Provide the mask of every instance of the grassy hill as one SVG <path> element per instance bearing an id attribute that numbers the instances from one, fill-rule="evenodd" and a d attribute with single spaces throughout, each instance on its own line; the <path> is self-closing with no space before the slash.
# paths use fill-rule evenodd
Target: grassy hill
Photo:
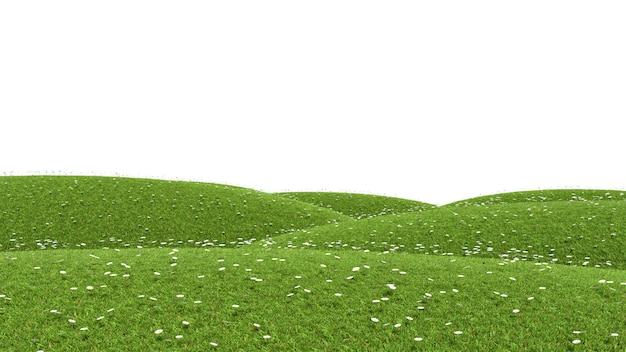
<path id="1" fill-rule="evenodd" d="M 563 189 L 559 190 L 547 190 L 527 191 L 502 193 L 472 198 L 455 202 L 445 205 L 445 207 L 478 206 L 487 206 L 497 204 L 505 204 L 523 202 L 541 202 L 564 201 L 587 201 L 596 202 L 602 200 L 626 200 L 626 191 L 606 190 L 570 189 Z"/>
<path id="2" fill-rule="evenodd" d="M 283 192 L 276 194 L 293 199 L 310 203 L 317 206 L 330 209 L 357 219 L 370 218 L 375 216 L 427 210 L 437 206 L 435 205 L 417 201 L 393 197 L 363 194 L 332 192 Z"/>
<path id="3" fill-rule="evenodd" d="M 0 238 L 0 246 L 6 250 L 15 248 L 32 249 L 41 247 L 64 248 L 84 247 L 95 248 L 104 246 L 113 247 L 156 246 L 167 243 L 183 246 L 209 246 L 240 245 L 244 242 L 297 229 L 337 222 L 351 218 L 333 211 L 302 202 L 244 188 L 225 185 L 189 182 L 107 177 L 42 176 L 34 177 L 5 176 L 0 178 L 0 231 L 5 235 Z"/>
<path id="4" fill-rule="evenodd" d="M 540 195 L 547 193 L 534 193 L 530 198 L 510 194 L 512 201 L 485 202 L 485 198 L 465 201 L 458 206 L 449 205 L 424 211 L 382 216 L 351 222 L 322 226 L 303 230 L 279 237 L 274 244 L 282 247 L 333 248 L 340 249 L 344 248 L 375 251 L 393 251 L 441 255 L 472 256 L 557 263 L 575 265 L 626 268 L 626 200 L 612 198 L 588 200 L 582 197 L 563 201 L 560 196 L 551 201 Z"/>
<path id="5" fill-rule="evenodd" d="M 626 351 L 626 202 L 622 191 L 562 190 L 509 193 L 475 198 L 436 207 L 420 202 L 379 196 L 332 193 L 292 193 L 270 194 L 244 188 L 204 183 L 105 177 L 44 176 L 30 177 L 0 177 L 0 351 L 194 351 L 198 350 L 259 351 L 311 350 L 316 351 L 513 351 Z"/>

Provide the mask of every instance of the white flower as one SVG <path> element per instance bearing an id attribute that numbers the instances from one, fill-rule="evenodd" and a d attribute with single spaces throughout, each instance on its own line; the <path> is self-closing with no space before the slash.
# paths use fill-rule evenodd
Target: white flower
<path id="1" fill-rule="evenodd" d="M 265 339 L 269 339 L 272 337 L 269 335 L 264 335 L 263 338 Z"/>
<path id="2" fill-rule="evenodd" d="M 464 332 L 460 331 L 455 331 L 454 334 L 459 335 L 460 335 Z"/>
<path id="3" fill-rule="evenodd" d="M 374 322 L 379 322 L 379 319 L 378 319 L 374 317 L 373 317 L 370 319 Z"/>
<path id="4" fill-rule="evenodd" d="M 575 340 L 573 340 L 572 343 L 575 344 L 580 344 L 581 342 L 581 340 L 577 339 Z"/>
<path id="5" fill-rule="evenodd" d="M 156 334 L 161 334 L 163 331 L 163 329 L 158 329 L 153 332 Z"/>
<path id="6" fill-rule="evenodd" d="M 415 337 L 414 340 L 417 341 L 423 341 L 423 338 L 419 337 Z"/>

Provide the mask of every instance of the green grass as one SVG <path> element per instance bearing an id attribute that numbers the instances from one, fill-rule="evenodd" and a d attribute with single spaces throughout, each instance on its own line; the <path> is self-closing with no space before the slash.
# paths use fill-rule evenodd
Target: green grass
<path id="1" fill-rule="evenodd" d="M 329 192 L 283 192 L 275 194 L 302 201 L 307 202 L 320 207 L 330 209 L 357 219 L 370 218 L 375 216 L 427 210 L 437 206 L 417 201 L 393 197 L 364 194 Z"/>
<path id="2" fill-rule="evenodd" d="M 244 188 L 216 184 L 107 177 L 76 177 L 72 176 L 32 177 L 0 177 L 0 225 L 5 236 L 0 238 L 0 249 L 33 249 L 42 247 L 63 248 L 87 247 L 92 248 L 130 246 L 140 245 L 145 247 L 158 245 L 164 242 L 200 246 L 236 246 L 269 234 L 279 234 L 297 229 L 337 222 L 351 218 L 333 211 L 302 202 Z"/>
<path id="3" fill-rule="evenodd" d="M 626 200 L 626 191 L 603 190 L 570 189 L 568 190 L 544 190 L 532 191 L 512 192 L 496 194 L 472 198 L 465 200 L 457 201 L 444 206 L 448 207 L 477 206 L 487 206 L 497 204 L 504 204 L 520 202 L 541 202 L 564 201 L 588 201 L 595 202 L 603 200 Z"/>
<path id="4" fill-rule="evenodd" d="M 543 191 L 469 200 L 440 207 L 421 207 L 425 203 L 346 194 L 290 194 L 269 194 L 243 188 L 201 183 L 91 177 L 0 177 L 0 244 L 0 351 L 187 351 L 210 350 L 237 351 L 464 351 L 626 351 L 626 288 L 624 228 L 625 208 L 617 190 L 609 199 L 603 191 Z M 587 196 L 571 199 L 571 192 Z"/>
<path id="5" fill-rule="evenodd" d="M 442 255 L 469 256 L 496 258 L 502 257 L 511 259 L 574 265 L 612 267 L 622 269 L 626 267 L 626 201 L 607 200 L 598 202 L 577 201 L 525 202 L 453 208 L 441 207 L 422 212 L 391 215 L 306 229 L 276 237 L 273 244 L 287 248 L 307 247 L 325 249 L 329 248 L 380 251 L 393 251 Z"/>

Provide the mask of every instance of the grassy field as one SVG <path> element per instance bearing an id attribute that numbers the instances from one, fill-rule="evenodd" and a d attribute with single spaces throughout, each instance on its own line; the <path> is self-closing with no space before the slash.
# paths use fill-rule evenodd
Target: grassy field
<path id="1" fill-rule="evenodd" d="M 299 192 L 272 194 L 231 186 L 189 182 L 103 177 L 0 177 L 0 351 L 257 351 L 475 351 L 626 351 L 626 196 L 621 191 L 561 190 L 509 193 L 466 200 L 438 207 L 421 202 L 370 195 Z"/>

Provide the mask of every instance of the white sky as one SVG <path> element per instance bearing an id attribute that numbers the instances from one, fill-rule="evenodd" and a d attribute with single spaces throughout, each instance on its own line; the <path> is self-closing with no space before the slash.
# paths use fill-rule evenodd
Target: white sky
<path id="1" fill-rule="evenodd" d="M 626 189 L 624 167 L 626 100 L 626 1 L 367 1 L 318 0 L 314 1 L 132 1 L 45 1 L 2 1 L 0 5 L 0 172 L 6 174 L 71 174 L 132 176 L 226 183 L 266 191 L 337 191 L 382 194 L 442 204 L 475 196 L 508 191 L 557 188 Z"/>

